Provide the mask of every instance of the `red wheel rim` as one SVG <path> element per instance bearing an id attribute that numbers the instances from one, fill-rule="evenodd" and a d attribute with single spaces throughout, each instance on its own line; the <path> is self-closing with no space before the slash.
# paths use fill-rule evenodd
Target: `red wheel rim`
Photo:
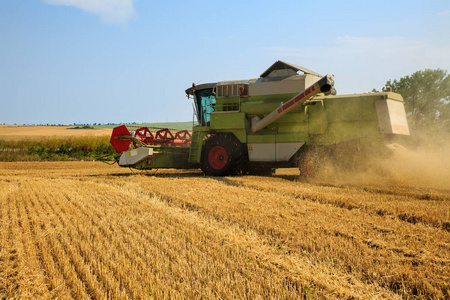
<path id="1" fill-rule="evenodd" d="M 209 165 L 213 168 L 217 170 L 224 168 L 227 163 L 228 159 L 228 156 L 226 151 L 223 147 L 219 146 L 215 146 L 209 151 L 208 158 Z"/>

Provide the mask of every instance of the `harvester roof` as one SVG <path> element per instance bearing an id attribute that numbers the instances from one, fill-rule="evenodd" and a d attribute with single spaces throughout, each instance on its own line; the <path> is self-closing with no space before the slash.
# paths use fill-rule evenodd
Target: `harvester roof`
<path id="1" fill-rule="evenodd" d="M 315 72 L 303 67 L 294 64 L 288 63 L 278 60 L 273 64 L 264 72 L 261 74 L 259 79 L 242 80 L 238 80 L 222 81 L 218 83 L 210 83 L 202 84 L 189 88 L 185 91 L 187 95 L 193 95 L 195 89 L 196 91 L 207 89 L 214 88 L 218 85 L 237 84 L 244 84 L 261 83 L 271 81 L 279 81 L 287 79 L 296 79 L 308 77 L 316 78 L 314 77 L 322 78 L 323 76 Z M 306 75 L 298 75 L 297 72 L 300 71 Z M 318 79 L 315 79 L 314 82 Z"/>
<path id="2" fill-rule="evenodd" d="M 323 77 L 323 76 L 315 72 L 303 67 L 293 64 L 284 62 L 280 60 L 278 60 L 264 72 L 259 76 L 265 78 L 266 77 L 270 75 L 273 71 L 282 70 L 291 70 L 295 72 L 295 73 L 299 71 L 300 71 L 306 74 L 317 75 L 315 76 Z"/>
<path id="3" fill-rule="evenodd" d="M 194 94 L 194 90 L 201 90 L 206 89 L 213 88 L 217 86 L 217 83 L 205 83 L 207 84 L 202 84 L 193 86 L 185 90 L 185 93 L 188 95 L 192 95 Z"/>

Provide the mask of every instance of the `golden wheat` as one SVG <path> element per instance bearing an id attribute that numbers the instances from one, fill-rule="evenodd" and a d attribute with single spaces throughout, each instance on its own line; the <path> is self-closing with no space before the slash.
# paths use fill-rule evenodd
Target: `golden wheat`
<path id="1" fill-rule="evenodd" d="M 271 298 L 291 299 L 298 298 L 356 299 L 449 298 L 450 274 L 450 200 L 450 191 L 393 186 L 342 184 L 329 185 L 300 182 L 296 175 L 276 175 L 272 177 L 247 176 L 218 178 L 205 177 L 198 171 L 163 171 L 137 172 L 93 162 L 26 162 L 20 163 L 0 163 L 0 298 L 119 299 L 146 299 L 152 297 L 163 299 L 186 298 L 238 299 Z"/>
<path id="2" fill-rule="evenodd" d="M 91 137 L 110 136 L 112 130 L 107 128 L 87 129 L 78 129 L 74 130 L 67 126 L 39 126 L 17 125 L 0 125 L 0 138 L 4 140 L 21 140 L 25 139 L 40 140 L 45 137 L 49 138 L 50 137 Z"/>

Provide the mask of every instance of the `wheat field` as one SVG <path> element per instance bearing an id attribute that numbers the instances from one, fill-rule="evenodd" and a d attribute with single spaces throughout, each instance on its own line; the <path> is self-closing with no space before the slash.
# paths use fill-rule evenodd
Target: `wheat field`
<path id="1" fill-rule="evenodd" d="M 72 129 L 73 126 L 46 126 L 24 125 L 0 125 L 0 139 L 5 140 L 21 140 L 25 139 L 36 140 L 41 140 L 47 137 L 89 137 L 110 136 L 112 130 L 107 128 L 85 129 Z"/>
<path id="2" fill-rule="evenodd" d="M 170 299 L 190 298 L 217 299 L 445 299 L 450 297 L 450 190 L 443 188 L 412 187 L 398 184 L 341 182 L 301 182 L 295 172 L 278 172 L 273 177 L 242 176 L 218 178 L 206 177 L 198 170 L 187 171 L 165 170 L 138 172 L 94 162 L 16 162 L 0 164 L 0 299 Z"/>

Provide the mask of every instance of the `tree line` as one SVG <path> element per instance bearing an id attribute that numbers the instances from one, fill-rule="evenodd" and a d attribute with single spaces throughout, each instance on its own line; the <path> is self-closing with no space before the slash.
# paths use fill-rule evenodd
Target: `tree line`
<path id="1" fill-rule="evenodd" d="M 385 92 L 391 87 L 393 92 L 397 92 L 403 96 L 409 125 L 412 130 L 418 130 L 425 129 L 437 132 L 441 132 L 450 133 L 450 78 L 446 70 L 438 69 L 426 69 L 398 79 L 388 80 L 381 90 Z M 374 88 L 372 92 L 378 92 Z"/>

